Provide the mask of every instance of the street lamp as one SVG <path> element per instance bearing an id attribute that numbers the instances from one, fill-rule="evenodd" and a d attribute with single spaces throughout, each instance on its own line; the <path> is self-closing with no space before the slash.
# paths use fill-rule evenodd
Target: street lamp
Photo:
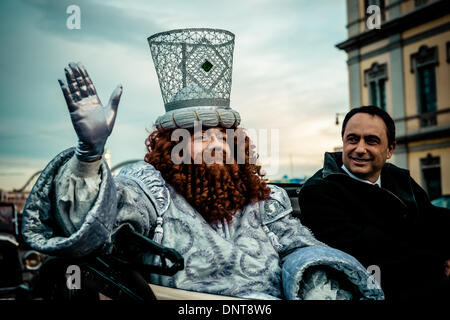
<path id="1" fill-rule="evenodd" d="M 339 116 L 344 116 L 347 114 L 345 113 L 336 113 L 336 117 L 335 124 L 338 125 L 339 125 Z"/>
<path id="2" fill-rule="evenodd" d="M 106 149 L 104 154 L 104 158 L 109 167 L 111 168 L 111 153 L 109 149 Z"/>

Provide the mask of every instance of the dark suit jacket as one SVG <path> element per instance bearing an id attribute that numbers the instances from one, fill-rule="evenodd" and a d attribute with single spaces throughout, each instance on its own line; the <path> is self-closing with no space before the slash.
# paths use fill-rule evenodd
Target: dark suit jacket
<path id="1" fill-rule="evenodd" d="M 301 222 L 312 230 L 316 237 L 327 244 L 350 254 L 360 261 L 366 268 L 371 265 L 379 266 L 382 287 L 388 300 L 419 298 L 437 298 L 436 285 L 443 273 L 443 264 L 445 259 L 450 258 L 450 210 L 435 207 L 430 202 L 426 193 L 410 176 L 408 171 L 387 163 L 381 171 L 381 188 L 353 179 L 342 170 L 342 153 L 325 153 L 324 167 L 306 182 L 299 194 L 299 201 L 301 212 Z"/>

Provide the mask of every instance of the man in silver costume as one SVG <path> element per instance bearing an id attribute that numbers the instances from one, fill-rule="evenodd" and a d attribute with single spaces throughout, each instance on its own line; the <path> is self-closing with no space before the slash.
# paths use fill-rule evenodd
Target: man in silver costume
<path id="1" fill-rule="evenodd" d="M 146 160 L 124 167 L 117 176 L 112 175 L 108 166 L 102 159 L 105 143 L 113 128 L 122 91 L 122 85 L 115 89 L 107 106 L 102 105 L 86 69 L 80 64 L 71 63 L 65 69 L 67 84 L 59 80 L 69 111 L 73 126 L 79 139 L 77 147 L 68 149 L 56 156 L 46 167 L 34 186 L 23 212 L 22 234 L 26 242 L 36 250 L 58 256 L 81 257 L 98 252 L 110 252 L 117 232 L 125 225 L 167 247 L 176 249 L 184 258 L 185 268 L 173 276 L 151 275 L 151 283 L 175 288 L 221 295 L 265 299 L 384 299 L 383 292 L 377 283 L 358 261 L 351 256 L 316 240 L 310 231 L 293 216 L 290 200 L 285 191 L 277 186 L 269 185 L 265 196 L 257 201 L 244 197 L 245 202 L 225 218 L 211 219 L 205 211 L 206 206 L 189 200 L 185 193 L 180 192 L 187 183 L 178 184 Z M 226 129 L 237 129 L 240 123 L 239 113 L 230 108 L 231 72 L 234 35 L 228 31 L 213 29 L 184 29 L 160 33 L 148 38 L 167 112 L 156 120 L 156 133 L 179 128 L 191 130 L 197 121 L 207 128 Z M 213 147 L 226 154 L 230 152 L 226 144 L 222 144 L 216 135 L 203 134 L 201 152 Z M 234 197 L 229 196 L 214 208 L 209 207 L 210 212 L 217 212 L 222 203 L 233 206 Z M 204 181 L 213 200 L 217 195 L 209 181 Z M 227 169 L 228 164 L 213 163 L 207 167 Z M 198 164 L 188 164 L 184 167 L 190 170 Z M 154 157 L 156 150 L 149 150 L 149 155 Z M 218 183 L 221 177 L 210 177 Z M 195 151 L 188 158 L 195 158 Z"/>

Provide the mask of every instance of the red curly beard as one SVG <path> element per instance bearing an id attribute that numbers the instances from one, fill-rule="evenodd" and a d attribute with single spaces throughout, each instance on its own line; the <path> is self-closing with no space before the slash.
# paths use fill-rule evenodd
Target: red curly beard
<path id="1" fill-rule="evenodd" d="M 172 148 L 178 143 L 171 140 L 172 130 L 162 131 L 156 130 L 149 135 L 146 142 L 148 152 L 145 157 L 145 161 L 152 165 L 161 172 L 163 178 L 201 214 L 207 222 L 212 223 L 225 220 L 229 223 L 236 212 L 243 209 L 249 203 L 267 199 L 270 192 L 261 172 L 261 167 L 250 163 L 250 143 L 249 138 L 245 136 L 245 164 L 214 164 L 210 165 L 204 164 L 174 164 L 171 158 Z"/>

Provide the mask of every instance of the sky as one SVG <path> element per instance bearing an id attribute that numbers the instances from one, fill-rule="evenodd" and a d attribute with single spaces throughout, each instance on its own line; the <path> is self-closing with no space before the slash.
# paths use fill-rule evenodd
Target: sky
<path id="1" fill-rule="evenodd" d="M 1 0 L 0 8 L 0 188 L 8 190 L 21 188 L 33 173 L 44 168 L 59 152 L 76 145 L 77 139 L 57 79 L 64 79 L 64 68 L 71 61 L 83 63 L 90 75 L 102 102 L 106 104 L 114 88 L 119 84 L 124 85 L 114 129 L 105 146 L 111 152 L 111 166 L 130 160 L 142 160 L 145 154 L 145 139 L 152 130 L 155 119 L 165 112 L 162 97 L 147 40 L 154 33 L 175 29 L 197 27 L 225 29 L 235 34 L 231 99 L 231 107 L 240 113 L 242 120 L 241 127 L 261 132 L 278 132 L 278 141 L 275 134 L 267 137 L 273 143 L 277 140 L 279 149 L 278 168 L 270 168 L 268 178 L 279 178 L 284 175 L 301 178 L 310 176 L 322 166 L 324 152 L 341 145 L 340 128 L 335 125 L 335 114 L 349 111 L 348 77 L 345 54 L 334 46 L 347 38 L 345 0 L 239 0 L 216 1 L 152 0 L 106 1 L 88 0 Z M 77 5 L 81 11 L 80 29 L 67 29 L 66 22 L 70 15 L 65 11 L 69 5 Z"/>

